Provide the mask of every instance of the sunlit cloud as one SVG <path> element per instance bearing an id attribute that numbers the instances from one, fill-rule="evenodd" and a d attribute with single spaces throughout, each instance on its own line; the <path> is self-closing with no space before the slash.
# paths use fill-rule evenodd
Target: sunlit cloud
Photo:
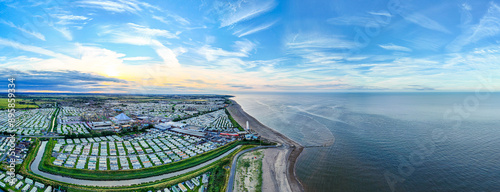
<path id="1" fill-rule="evenodd" d="M 0 52 L 0 68 L 9 73 L 16 73 L 28 80 L 24 85 L 34 92 L 79 92 L 160 93 L 210 93 L 248 91 L 342 91 L 348 90 L 368 91 L 426 91 L 473 90 L 479 79 L 488 79 L 494 90 L 499 90 L 500 54 L 498 47 L 500 40 L 500 10 L 496 3 L 439 2 L 439 6 L 429 2 L 407 2 L 396 10 L 383 3 L 376 2 L 367 6 L 358 6 L 353 2 L 324 1 L 314 2 L 265 0 L 251 1 L 238 0 L 227 3 L 221 1 L 205 2 L 191 1 L 153 2 L 110 0 L 101 1 L 81 0 L 71 3 L 51 4 L 47 10 L 37 2 L 24 6 L 15 2 L 6 2 L 6 9 L 1 11 L 10 17 L 0 21 Z M 32 78 L 52 77 L 38 83 L 46 88 L 37 87 L 37 81 Z M 65 82 L 59 87 L 55 83 L 58 79 Z M 457 17 L 445 17 L 441 15 L 454 15 Z"/>

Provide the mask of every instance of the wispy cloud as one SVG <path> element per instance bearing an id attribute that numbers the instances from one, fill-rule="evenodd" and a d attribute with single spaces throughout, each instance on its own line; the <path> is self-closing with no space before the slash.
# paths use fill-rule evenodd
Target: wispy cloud
<path id="1" fill-rule="evenodd" d="M 66 39 L 70 41 L 74 39 L 73 38 L 71 31 L 69 31 L 69 29 L 65 27 L 54 27 L 54 29 L 61 33 Z"/>
<path id="2" fill-rule="evenodd" d="M 359 26 L 365 26 L 370 22 L 376 21 L 374 17 L 364 16 L 339 16 L 341 17 L 336 17 L 328 19 L 327 22 L 330 24 L 334 25 Z"/>
<path id="3" fill-rule="evenodd" d="M 383 16 L 388 17 L 392 17 L 392 16 L 389 12 L 385 11 L 376 11 L 378 12 L 374 11 L 369 11 L 371 12 L 367 12 L 372 15 Z"/>
<path id="4" fill-rule="evenodd" d="M 400 51 L 410 52 L 413 51 L 409 48 L 403 46 L 395 45 L 391 43 L 389 44 L 378 45 L 380 46 L 380 47 L 387 50 Z"/>
<path id="5" fill-rule="evenodd" d="M 61 25 L 68 25 L 81 24 L 81 22 L 84 22 L 92 20 L 93 19 L 85 16 L 66 14 L 51 14 L 51 16 L 59 20 L 59 21 L 56 22 L 56 24 Z"/>
<path id="6" fill-rule="evenodd" d="M 234 3 L 220 2 L 216 3 L 216 8 L 221 16 L 220 22 L 221 20 L 220 28 L 225 27 L 233 25 L 240 22 L 248 20 L 263 14 L 270 11 L 276 7 L 277 3 L 273 0 L 267 0 L 247 1 L 241 0 Z"/>
<path id="7" fill-rule="evenodd" d="M 126 0 L 128 1 L 122 0 L 113 1 L 109 0 L 82 0 L 84 1 L 79 1 L 75 3 L 78 6 L 86 8 L 96 9 L 100 9 L 105 10 L 111 12 L 120 13 L 127 12 L 136 14 L 146 8 L 160 9 L 147 3 L 134 0 Z"/>
<path id="8" fill-rule="evenodd" d="M 123 58 L 123 60 L 130 61 L 142 61 L 153 60 L 153 58 L 151 57 L 127 57 Z"/>
<path id="9" fill-rule="evenodd" d="M 494 3 L 491 3 L 486 14 L 482 17 L 477 25 L 471 26 L 465 29 L 465 31 L 448 45 L 446 48 L 449 51 L 454 52 L 461 51 L 462 47 L 478 41 L 488 37 L 496 36 L 500 34 L 500 7 Z"/>
<path id="10" fill-rule="evenodd" d="M 236 41 L 233 47 L 238 50 L 242 53 L 248 54 L 253 50 L 256 48 L 256 44 L 246 39 L 245 39 L 241 41 Z"/>
<path id="11" fill-rule="evenodd" d="M 147 46 L 151 46 L 155 51 L 159 57 L 163 59 L 165 65 L 172 68 L 175 68 L 180 66 L 179 62 L 176 57 L 176 54 L 157 39 L 162 37 L 170 39 L 173 38 L 178 38 L 176 34 L 171 33 L 167 30 L 150 28 L 148 27 L 132 23 L 128 23 L 127 27 L 123 28 L 111 26 L 107 26 L 103 28 L 103 35 L 111 35 L 105 39 L 114 43 L 130 44 L 132 45 Z"/>
<path id="12" fill-rule="evenodd" d="M 132 23 L 128 23 L 127 25 L 133 29 L 134 29 L 135 32 L 141 35 L 155 37 L 175 38 L 177 38 L 179 37 L 175 34 L 163 29 L 159 29 L 149 28 L 148 27 Z"/>
<path id="13" fill-rule="evenodd" d="M 286 47 L 292 49 L 304 49 L 308 48 L 309 49 L 314 48 L 337 49 L 350 49 L 359 47 L 359 44 L 345 39 L 341 36 L 331 35 L 327 35 L 312 33 L 308 34 L 299 34 L 293 35 L 287 43 L 286 42 Z"/>
<path id="14" fill-rule="evenodd" d="M 111 25 L 103 26 L 102 25 L 100 35 L 105 37 L 105 41 L 109 41 L 115 43 L 119 43 L 135 45 L 152 45 L 154 40 L 158 38 L 164 38 L 171 39 L 179 37 L 175 34 L 167 30 L 151 28 L 133 23 L 128 23 L 128 24 L 120 26 Z"/>
<path id="15" fill-rule="evenodd" d="M 178 68 L 181 66 L 174 52 L 169 48 L 163 45 L 163 44 L 156 40 L 152 40 L 152 45 L 159 57 L 160 56 L 163 60 L 165 65 L 170 68 Z"/>
<path id="16" fill-rule="evenodd" d="M 32 91 L 52 91 L 63 90 L 69 92 L 87 92 L 101 90 L 106 90 L 106 92 L 110 92 L 114 90 L 127 91 L 120 86 L 128 82 L 127 81 L 115 78 L 106 77 L 92 73 L 87 73 L 76 71 L 60 70 L 62 71 L 50 71 L 32 70 L 22 71 L 5 68 L 0 68 L 0 74 L 9 74 L 7 75 L 0 75 L 6 78 L 13 75 L 19 77 L 17 84 L 21 92 Z M 114 87 L 105 86 L 105 84 L 109 85 L 111 83 Z"/>
<path id="17" fill-rule="evenodd" d="M 24 33 L 37 38 L 41 40 L 45 41 L 45 36 L 38 32 L 33 31 L 29 31 L 21 27 L 20 27 L 9 21 L 6 21 L 2 19 L 0 19 L 0 23 L 4 24 L 10 27 L 15 28 Z"/>
<path id="18" fill-rule="evenodd" d="M 391 20 L 385 19 L 386 18 L 381 19 L 381 17 L 385 17 L 388 18 L 393 16 L 389 13 L 384 11 L 380 11 L 378 12 L 368 12 L 368 14 L 358 15 L 347 15 L 331 18 L 327 20 L 327 22 L 333 25 L 337 25 L 356 26 L 360 26 L 364 27 L 371 23 L 376 22 L 374 23 L 381 24 L 388 24 L 387 22 Z"/>
<path id="19" fill-rule="evenodd" d="M 8 46 L 13 48 L 21 50 L 30 52 L 44 55 L 54 57 L 68 57 L 65 55 L 61 54 L 42 48 L 35 46 L 27 45 L 23 44 L 13 41 L 6 39 L 0 38 L 0 45 Z"/>
<path id="20" fill-rule="evenodd" d="M 217 57 L 245 57 L 249 56 L 245 53 L 241 52 L 233 52 L 224 50 L 220 48 L 216 48 L 206 45 L 198 49 L 198 53 L 206 58 L 207 61 L 213 61 L 217 59 L 219 58 Z"/>
<path id="21" fill-rule="evenodd" d="M 403 11 L 402 13 L 401 11 L 401 16 L 406 20 L 413 23 L 425 28 L 450 34 L 451 32 L 443 26 L 437 22 L 420 13 L 405 14 L 407 13 Z"/>
<path id="22" fill-rule="evenodd" d="M 87 17 L 78 15 L 66 14 L 66 12 L 62 11 L 64 13 L 56 14 L 50 14 L 50 16 L 56 20 L 58 21 L 50 24 L 54 29 L 62 34 L 64 38 L 70 41 L 73 40 L 72 30 L 71 32 L 70 28 L 74 28 L 81 29 L 88 22 L 92 20 L 92 18 Z"/>
<path id="23" fill-rule="evenodd" d="M 247 28 L 239 30 L 234 32 L 233 35 L 237 35 L 239 37 L 247 36 L 248 35 L 264 30 L 269 28 L 275 24 L 278 20 L 277 20 L 270 22 L 259 25 L 260 26 L 253 27 L 249 29 Z"/>
<path id="24" fill-rule="evenodd" d="M 170 24 L 169 19 L 168 21 L 166 17 L 174 20 L 178 23 L 182 25 L 188 25 L 191 23 L 188 20 L 178 15 L 170 13 L 168 13 L 165 17 L 154 15 L 153 14 L 152 18 L 157 20 L 165 24 Z"/>

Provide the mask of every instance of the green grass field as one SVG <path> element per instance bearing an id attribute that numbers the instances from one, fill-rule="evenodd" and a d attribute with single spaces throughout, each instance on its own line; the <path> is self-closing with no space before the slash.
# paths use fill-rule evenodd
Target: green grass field
<path id="1" fill-rule="evenodd" d="M 19 99 L 16 98 L 15 101 L 15 108 L 18 109 L 36 108 L 39 108 L 35 103 L 27 100 Z M 8 107 L 8 98 L 0 98 L 0 109 L 7 109 Z M 22 103 L 24 104 L 19 104 Z"/>

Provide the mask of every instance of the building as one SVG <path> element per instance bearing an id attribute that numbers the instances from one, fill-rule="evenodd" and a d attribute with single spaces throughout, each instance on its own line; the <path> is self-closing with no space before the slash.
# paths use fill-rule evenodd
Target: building
<path id="1" fill-rule="evenodd" d="M 240 135 L 237 133 L 220 133 L 220 135 L 231 136 L 236 136 L 236 137 Z"/>
<path id="2" fill-rule="evenodd" d="M 206 133 L 193 130 L 189 129 L 188 129 L 173 128 L 169 130 L 175 132 L 189 135 L 197 137 L 205 137 Z"/>
<path id="3" fill-rule="evenodd" d="M 124 124 L 128 123 L 132 121 L 132 119 L 123 113 L 120 114 L 114 117 L 113 118 L 115 122 L 115 123 L 120 124 Z"/>
<path id="4" fill-rule="evenodd" d="M 185 128 L 186 126 L 186 124 L 179 122 L 173 122 L 172 121 L 168 122 L 162 123 L 155 125 L 155 129 L 156 128 L 160 130 L 167 130 L 173 128 Z"/>
<path id="5" fill-rule="evenodd" d="M 91 122 L 89 126 L 94 130 L 104 130 L 113 129 L 113 125 L 111 121 L 104 121 L 100 122 Z"/>

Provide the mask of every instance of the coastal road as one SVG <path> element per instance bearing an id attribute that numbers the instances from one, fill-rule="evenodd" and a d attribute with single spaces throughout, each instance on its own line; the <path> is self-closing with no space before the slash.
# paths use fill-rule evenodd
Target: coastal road
<path id="1" fill-rule="evenodd" d="M 232 166 L 231 164 L 231 169 L 229 178 L 228 185 L 226 192 L 232 192 L 234 187 L 234 182 L 236 170 L 237 165 L 237 161 L 240 155 L 245 153 L 248 152 L 260 149 L 267 148 L 275 148 L 278 146 L 260 146 L 256 147 L 244 150 L 237 153 L 233 159 Z"/>
<path id="2" fill-rule="evenodd" d="M 165 179 L 169 178 L 190 172 L 204 167 L 214 162 L 219 160 L 233 152 L 241 147 L 240 145 L 213 159 L 196 166 L 190 168 L 175 172 L 149 177 L 137 179 L 123 180 L 113 181 L 115 180 L 102 180 L 98 181 L 94 180 L 88 180 L 71 178 L 44 172 L 39 170 L 39 166 L 44 153 L 46 147 L 47 141 L 44 141 L 40 146 L 37 155 L 31 165 L 30 168 L 32 172 L 40 176 L 50 179 L 62 182 L 69 183 L 77 185 L 91 186 L 106 187 L 110 187 L 127 186 L 144 183 L 156 181 Z"/>

